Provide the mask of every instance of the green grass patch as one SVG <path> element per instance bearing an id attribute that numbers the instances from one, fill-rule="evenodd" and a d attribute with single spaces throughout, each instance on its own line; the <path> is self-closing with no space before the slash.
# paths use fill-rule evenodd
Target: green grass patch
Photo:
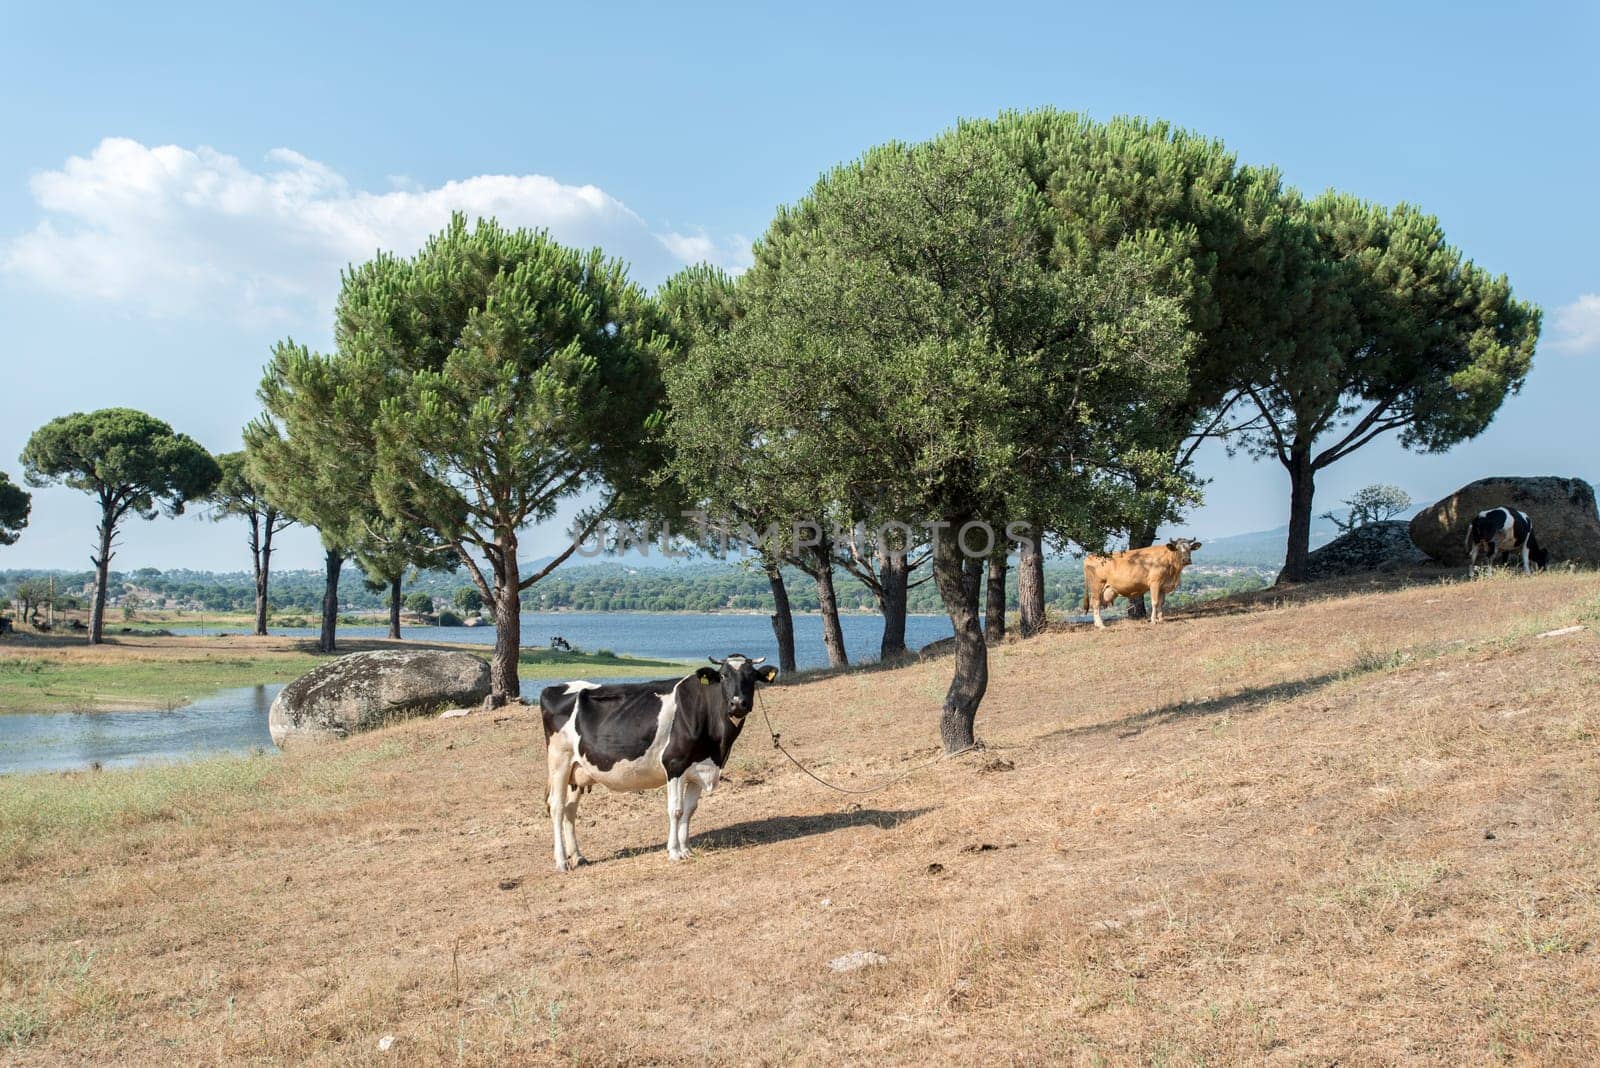
<path id="1" fill-rule="evenodd" d="M 175 708 L 220 689 L 293 680 L 323 661 L 306 654 L 268 657 L 216 657 L 128 659 L 103 662 L 83 662 L 38 656 L 0 659 L 0 713 L 110 709 Z"/>
<path id="2" fill-rule="evenodd" d="M 105 771 L 49 772 L 0 776 L 0 869 L 19 867 L 36 854 L 67 846 L 78 847 L 109 835 L 128 848 L 141 841 L 257 809 L 302 806 L 324 814 L 370 794 L 371 781 L 362 774 L 372 766 L 404 759 L 411 752 L 401 740 L 387 739 L 378 744 L 358 747 L 330 746 L 299 759 L 287 760 L 271 750 L 243 756 L 227 755 Z"/>
<path id="3" fill-rule="evenodd" d="M 53 659 L 48 656 L 0 657 L 0 714 L 84 710 L 131 710 L 176 708 L 221 689 L 290 681 L 328 660 L 306 652 L 293 655 L 136 658 L 98 662 Z M 520 675 L 527 680 L 564 679 L 588 673 L 616 677 L 665 677 L 686 672 L 686 662 L 622 656 L 606 650 L 594 652 L 528 649 L 519 656 Z M 467 649 L 487 660 L 492 650 L 485 647 Z"/>
<path id="4" fill-rule="evenodd" d="M 573 677 L 574 669 L 593 668 L 607 676 L 665 677 L 687 673 L 689 666 L 686 661 L 642 658 L 619 655 L 609 650 L 589 651 L 578 650 L 566 651 L 543 649 L 525 649 L 519 657 L 519 676 L 524 679 L 557 679 Z"/>
<path id="5" fill-rule="evenodd" d="M 192 824 L 202 818 L 237 810 L 267 796 L 277 759 L 267 753 L 249 756 L 229 756 L 105 772 L 51 773 L 0 776 L 0 865 L 19 865 L 39 842 L 77 842 L 100 834 L 125 831 L 146 823 Z"/>

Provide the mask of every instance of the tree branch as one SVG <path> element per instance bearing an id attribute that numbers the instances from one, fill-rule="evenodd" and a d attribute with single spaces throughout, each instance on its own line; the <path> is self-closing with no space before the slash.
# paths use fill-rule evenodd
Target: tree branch
<path id="1" fill-rule="evenodd" d="M 567 548 L 555 557 L 548 565 L 519 583 L 518 587 L 519 591 L 530 587 L 545 577 L 573 555 L 581 544 L 589 537 L 606 517 L 608 509 L 601 509 L 589 522 L 577 537 L 573 538 Z"/>
<path id="2" fill-rule="evenodd" d="M 486 603 L 490 604 L 494 603 L 493 591 L 476 563 L 466 551 L 460 539 L 454 539 L 448 545 L 455 550 Z"/>
<path id="3" fill-rule="evenodd" d="M 1341 445 L 1336 452 L 1329 450 L 1320 455 L 1314 466 L 1319 469 L 1347 456 L 1388 431 L 1405 426 L 1410 420 L 1405 417 L 1396 417 L 1375 425 L 1368 433 L 1358 440 Z"/>
<path id="4" fill-rule="evenodd" d="M 1391 420 L 1389 425 L 1383 427 L 1357 444 L 1351 444 L 1377 422 L 1380 416 L 1387 411 L 1393 402 L 1391 398 L 1379 402 L 1338 441 L 1324 450 L 1313 462 L 1313 468 L 1318 469 L 1332 463 L 1365 444 L 1374 437 L 1397 424 Z"/>
<path id="5" fill-rule="evenodd" d="M 1187 448 L 1180 450 L 1174 466 L 1180 468 L 1187 465 L 1204 442 L 1212 437 L 1221 440 L 1246 431 L 1255 429 L 1268 418 L 1260 411 L 1256 416 L 1220 430 L 1217 429 L 1228 414 L 1246 394 L 1247 390 L 1241 389 L 1235 391 L 1217 410 L 1216 414 L 1202 431 L 1188 435 L 1184 440 L 1191 442 Z"/>
<path id="6" fill-rule="evenodd" d="M 1277 422 L 1272 416 L 1268 407 L 1259 395 L 1254 385 L 1246 388 L 1271 433 L 1279 460 L 1286 467 L 1290 466 L 1290 462 L 1287 445 L 1282 431 Z"/>

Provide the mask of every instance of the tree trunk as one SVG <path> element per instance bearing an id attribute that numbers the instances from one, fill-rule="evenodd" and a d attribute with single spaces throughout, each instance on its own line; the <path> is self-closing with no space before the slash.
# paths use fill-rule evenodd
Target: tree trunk
<path id="1" fill-rule="evenodd" d="M 1128 549 L 1137 549 L 1149 547 L 1154 543 L 1157 528 L 1153 523 L 1130 530 Z M 1148 610 L 1144 593 L 1129 600 L 1125 616 L 1129 619 L 1140 620 L 1148 618 Z"/>
<path id="2" fill-rule="evenodd" d="M 956 642 L 956 669 L 947 692 L 940 721 L 940 736 L 946 752 L 957 752 L 974 744 L 975 715 L 987 687 L 987 651 L 974 598 L 969 592 L 968 570 L 964 565 L 956 535 L 961 523 L 955 522 L 936 531 L 934 547 L 934 578 L 954 630 Z"/>
<path id="3" fill-rule="evenodd" d="M 1313 516 L 1314 484 L 1315 473 L 1308 450 L 1291 452 L 1288 468 L 1291 480 L 1291 509 L 1284 567 L 1277 579 L 1277 583 L 1294 583 L 1304 581 L 1309 551 L 1310 530 Z"/>
<path id="4" fill-rule="evenodd" d="M 1029 534 L 1023 539 L 1018 579 L 1019 599 L 1019 630 L 1022 638 L 1031 638 L 1044 631 L 1046 623 L 1042 546 L 1042 526 L 1036 521 L 1030 524 Z"/>
<path id="5" fill-rule="evenodd" d="M 495 707 L 520 699 L 519 659 L 520 653 L 520 576 L 516 555 L 518 547 L 514 531 L 501 531 L 498 538 L 498 560 L 494 561 L 495 581 L 493 611 L 496 634 L 491 670 L 491 706 Z"/>
<path id="6" fill-rule="evenodd" d="M 985 629 L 986 641 L 992 645 L 1004 641 L 1006 627 L 1008 559 L 998 553 L 988 561 Z"/>
<path id="7" fill-rule="evenodd" d="M 107 593 L 109 565 L 112 554 L 112 541 L 114 536 L 115 518 L 108 512 L 103 510 L 102 518 L 99 528 L 98 556 L 92 559 L 96 569 L 96 585 L 91 610 L 89 633 L 89 644 L 99 644 L 103 642 L 103 630 Z"/>
<path id="8" fill-rule="evenodd" d="M 267 571 L 263 568 L 258 568 L 255 575 L 254 624 L 254 634 L 258 636 L 266 636 L 268 632 L 267 627 L 268 603 Z"/>
<path id="9" fill-rule="evenodd" d="M 254 635 L 267 636 L 268 590 L 267 580 L 270 557 L 272 530 L 274 516 L 269 510 L 266 514 L 265 531 L 262 530 L 261 517 L 252 511 L 249 516 L 250 531 L 249 544 L 251 550 L 254 585 Z"/>
<path id="10" fill-rule="evenodd" d="M 785 583 L 779 565 L 763 557 L 763 566 L 769 581 L 776 609 L 770 618 L 778 647 L 780 671 L 791 673 L 796 670 L 795 645 L 793 617 Z"/>
<path id="11" fill-rule="evenodd" d="M 887 662 L 907 656 L 906 634 L 908 603 L 908 562 L 905 555 L 883 552 L 879 558 L 880 605 L 884 621 L 884 629 L 880 647 L 880 661 Z"/>
<path id="12" fill-rule="evenodd" d="M 964 557 L 962 561 L 964 589 L 973 613 L 978 616 L 981 612 L 983 583 L 985 568 L 985 559 Z"/>
<path id="13" fill-rule="evenodd" d="M 811 555 L 813 568 L 811 573 L 816 582 L 823 629 L 823 637 L 830 668 L 847 667 L 849 662 L 840 620 L 833 578 L 831 551 L 825 544 L 808 548 L 804 550 Z"/>
<path id="14" fill-rule="evenodd" d="M 402 640 L 401 626 L 402 588 L 402 577 L 398 574 L 391 579 L 389 607 L 389 633 L 388 637 L 392 640 Z"/>
<path id="15" fill-rule="evenodd" d="M 327 549 L 325 553 L 325 588 L 323 600 L 321 626 L 318 647 L 319 652 L 330 654 L 336 651 L 336 630 L 339 604 L 338 588 L 344 557 L 343 551 L 339 549 Z"/>

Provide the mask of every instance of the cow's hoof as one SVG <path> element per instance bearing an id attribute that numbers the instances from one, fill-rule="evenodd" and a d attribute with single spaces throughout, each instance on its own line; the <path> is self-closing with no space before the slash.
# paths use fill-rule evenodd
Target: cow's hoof
<path id="1" fill-rule="evenodd" d="M 559 873 L 564 873 L 572 871 L 576 868 L 576 862 L 569 860 L 555 862 L 555 870 Z"/>

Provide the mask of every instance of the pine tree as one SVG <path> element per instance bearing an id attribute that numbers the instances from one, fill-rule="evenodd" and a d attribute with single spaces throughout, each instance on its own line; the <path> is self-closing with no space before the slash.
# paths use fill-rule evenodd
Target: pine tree
<path id="1" fill-rule="evenodd" d="M 1056 514 L 1077 525 L 1100 507 L 1120 509 L 1130 470 L 1148 473 L 1136 444 L 1140 405 L 1161 406 L 1183 387 L 1182 313 L 1176 303 L 1148 292 L 1137 255 L 1075 269 L 1057 268 L 1048 257 L 1051 207 L 1002 141 L 974 129 L 960 129 L 927 144 L 882 146 L 824 176 L 802 202 L 782 210 L 758 249 L 745 315 L 698 360 L 673 366 L 668 378 L 675 419 L 696 431 L 676 460 L 713 478 L 734 477 L 782 496 L 791 516 L 853 500 L 875 500 L 878 512 L 932 530 L 934 581 L 956 635 L 956 665 L 940 719 L 940 736 L 948 752 L 973 744 L 974 717 L 986 690 L 988 665 L 973 568 L 993 549 L 962 541 L 975 525 L 1003 526 L 1007 515 Z"/>
<path id="2" fill-rule="evenodd" d="M 1443 451 L 1486 430 L 1505 398 L 1519 391 L 1529 371 L 1541 324 L 1536 306 L 1513 298 L 1508 279 L 1483 271 L 1448 243 L 1437 220 L 1404 203 L 1391 209 L 1330 192 L 1302 205 L 1293 199 L 1298 234 L 1292 269 L 1303 294 L 1290 343 L 1272 352 L 1254 376 L 1249 392 L 1265 424 L 1249 438 L 1253 452 L 1279 459 L 1291 477 L 1289 540 L 1280 581 L 1301 581 L 1305 575 L 1317 473 L 1383 435 L 1397 431 L 1402 446 L 1424 452 Z"/>
<path id="3" fill-rule="evenodd" d="M 11 481 L 7 473 L 0 470 L 0 545 L 14 544 L 27 524 L 31 508 L 31 495 Z"/>
<path id="4" fill-rule="evenodd" d="M 250 549 L 255 590 L 254 611 L 254 634 L 267 635 L 268 597 L 271 558 L 275 536 L 294 523 L 294 519 L 281 511 L 266 498 L 264 489 L 249 471 L 246 454 L 240 451 L 217 455 L 221 478 L 209 497 L 212 516 L 215 521 L 236 517 L 244 518 L 248 528 L 247 544 Z"/>
<path id="5" fill-rule="evenodd" d="M 541 231 L 508 230 L 487 219 L 470 228 L 459 214 L 414 257 L 380 256 L 346 273 L 336 311 L 336 355 L 321 356 L 289 343 L 280 346 L 261 391 L 268 417 L 255 428 L 260 470 L 303 500 L 309 496 L 346 502 L 342 515 L 325 514 L 324 536 L 356 552 L 381 529 L 374 513 L 406 532 L 419 548 L 454 552 L 493 611 L 497 635 L 490 672 L 495 702 L 519 697 L 520 594 L 572 554 L 585 531 L 554 562 L 531 575 L 522 575 L 517 555 L 522 530 L 552 517 L 560 503 L 590 488 L 600 488 L 603 500 L 579 524 L 591 530 L 610 509 L 647 490 L 658 453 L 662 397 L 658 365 L 669 344 L 649 298 L 627 281 L 624 267 L 598 252 L 566 249 Z"/>
<path id="6" fill-rule="evenodd" d="M 180 515 L 187 504 L 205 497 L 215 486 L 222 474 L 214 458 L 196 442 L 159 419 L 132 409 L 116 408 L 59 417 L 33 433 L 21 456 L 26 481 L 37 488 L 60 483 L 95 495 L 100 509 L 96 553 L 90 558 L 96 573 L 96 586 L 91 612 L 89 642 L 102 643 L 109 565 L 120 525 L 129 513 L 150 521 L 160 514 Z"/>

